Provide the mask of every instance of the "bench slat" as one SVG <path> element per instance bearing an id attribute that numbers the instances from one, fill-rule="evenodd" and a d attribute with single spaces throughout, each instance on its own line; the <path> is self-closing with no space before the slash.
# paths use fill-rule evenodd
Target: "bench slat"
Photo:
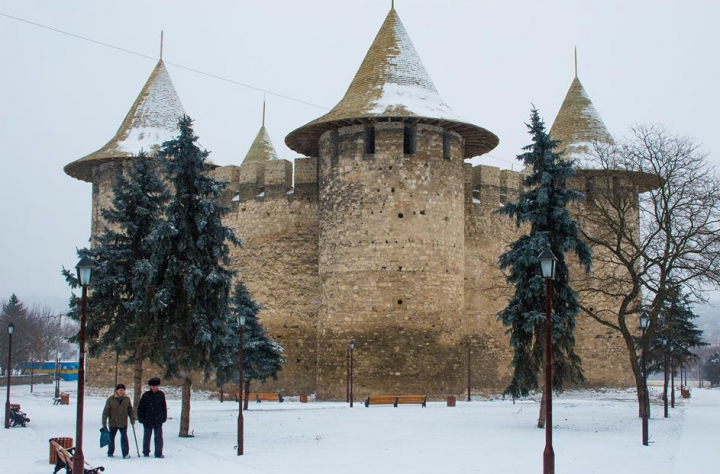
<path id="1" fill-rule="evenodd" d="M 50 444 L 56 450 L 58 458 L 64 463 L 71 468 L 73 464 L 73 455 L 66 449 L 54 440 L 50 440 Z M 97 474 L 105 470 L 104 466 L 92 467 L 85 461 L 84 465 L 88 468 L 84 469 L 85 473 Z"/>

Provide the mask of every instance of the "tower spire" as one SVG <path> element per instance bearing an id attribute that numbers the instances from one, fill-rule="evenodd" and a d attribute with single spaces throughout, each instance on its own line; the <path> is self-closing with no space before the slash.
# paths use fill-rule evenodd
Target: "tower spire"
<path id="1" fill-rule="evenodd" d="M 162 60 L 163 54 L 163 48 L 164 36 L 164 32 L 165 31 L 161 30 L 161 34 L 160 49 L 160 60 Z"/>
<path id="2" fill-rule="evenodd" d="M 574 60 L 575 78 L 579 77 L 578 76 L 577 69 L 577 48 L 575 45 L 574 52 Z"/>
<path id="3" fill-rule="evenodd" d="M 391 0 L 391 9 L 395 10 L 394 9 L 394 0 Z"/>
<path id="4" fill-rule="evenodd" d="M 263 104 L 262 122 L 262 127 L 265 127 L 265 116 L 266 106 L 265 99 L 264 97 Z"/>

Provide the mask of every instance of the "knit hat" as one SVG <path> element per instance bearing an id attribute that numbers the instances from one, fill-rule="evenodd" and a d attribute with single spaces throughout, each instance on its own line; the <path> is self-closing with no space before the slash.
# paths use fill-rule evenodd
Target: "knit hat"
<path id="1" fill-rule="evenodd" d="M 121 389 L 126 389 L 126 386 L 124 384 L 120 383 L 116 385 L 115 390 L 116 391 L 120 390 Z"/>
<path id="2" fill-rule="evenodd" d="M 148 385 L 151 386 L 158 386 L 161 384 L 161 380 L 159 378 L 155 377 L 152 378 L 148 380 Z"/>

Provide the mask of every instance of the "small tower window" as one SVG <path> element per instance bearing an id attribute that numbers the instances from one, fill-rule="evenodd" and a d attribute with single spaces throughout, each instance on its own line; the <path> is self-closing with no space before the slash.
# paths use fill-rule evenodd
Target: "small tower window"
<path id="1" fill-rule="evenodd" d="M 416 153 L 416 128 L 413 124 L 405 123 L 404 126 L 404 139 L 403 143 L 404 149 L 404 154 L 409 155 Z"/>
<path id="2" fill-rule="evenodd" d="M 375 154 L 375 130 L 374 126 L 364 128 L 364 154 Z"/>
<path id="3" fill-rule="evenodd" d="M 594 192 L 595 186 L 594 177 L 590 176 L 591 177 L 587 177 L 585 184 L 585 193 L 586 197 L 590 197 Z"/>
<path id="4" fill-rule="evenodd" d="M 472 189 L 472 193 L 473 203 L 478 204 L 481 202 L 481 186 L 479 185 L 475 185 Z"/>
<path id="5" fill-rule="evenodd" d="M 446 161 L 451 159 L 451 145 L 450 134 L 446 131 L 444 131 L 443 136 L 443 157 Z"/>

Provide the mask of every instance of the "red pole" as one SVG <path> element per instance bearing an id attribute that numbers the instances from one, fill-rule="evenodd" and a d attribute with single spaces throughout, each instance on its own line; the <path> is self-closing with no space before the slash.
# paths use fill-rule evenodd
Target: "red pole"
<path id="1" fill-rule="evenodd" d="M 244 420 L 243 416 L 244 384 L 244 326 L 240 325 L 240 350 L 239 373 L 239 392 L 240 396 L 238 418 L 237 449 L 237 455 L 239 456 L 244 454 Z"/>
<path id="2" fill-rule="evenodd" d="M 675 369 L 675 362 L 672 351 L 671 354 L 670 358 L 671 374 L 671 408 L 675 408 L 675 387 L 674 383 Z"/>
<path id="3" fill-rule="evenodd" d="M 5 428 L 8 429 L 10 428 L 11 407 L 10 405 L 11 369 L 12 365 L 11 361 L 12 347 L 12 333 L 8 332 L 9 339 L 8 352 L 8 367 L 6 368 L 7 384 L 6 398 L 5 415 Z"/>
<path id="4" fill-rule="evenodd" d="M 546 404 L 546 420 L 545 424 L 546 444 L 543 455 L 543 474 L 554 474 L 554 452 L 552 444 L 552 328 L 551 305 L 551 279 L 546 277 L 546 329 L 545 352 L 545 378 Z"/>
<path id="5" fill-rule="evenodd" d="M 467 362 L 467 402 L 471 401 L 471 368 L 470 364 L 471 360 L 471 351 L 470 344 L 468 341 Z"/>
<path id="6" fill-rule="evenodd" d="M 649 446 L 648 420 L 650 415 L 649 410 L 649 398 L 647 382 L 647 368 L 646 363 L 647 343 L 646 330 L 643 326 L 642 330 L 643 344 L 642 352 L 642 364 L 643 380 L 644 394 L 642 404 L 643 402 L 642 433 L 642 445 Z"/>
<path id="7" fill-rule="evenodd" d="M 350 406 L 352 409 L 353 405 L 353 353 L 353 349 L 351 346 L 350 351 L 350 402 Z"/>
<path id="8" fill-rule="evenodd" d="M 79 353 L 78 382 L 76 428 L 76 439 L 75 450 L 73 458 L 73 467 L 72 471 L 76 473 L 84 473 L 83 436 L 83 414 L 84 410 L 85 354 L 85 333 L 87 305 L 87 286 L 82 287 L 80 332 Z"/>

